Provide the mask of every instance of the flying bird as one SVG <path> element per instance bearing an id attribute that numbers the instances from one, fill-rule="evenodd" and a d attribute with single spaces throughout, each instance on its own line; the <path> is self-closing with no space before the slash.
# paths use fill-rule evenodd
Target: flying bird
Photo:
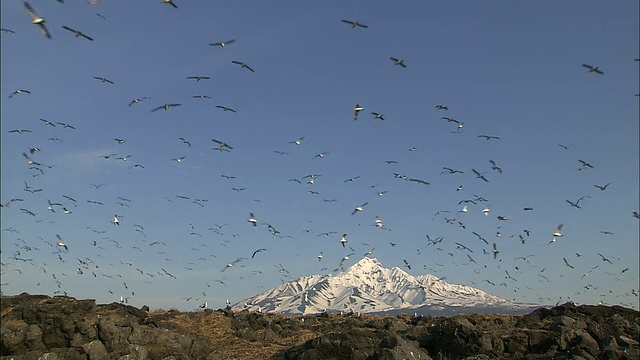
<path id="1" fill-rule="evenodd" d="M 498 171 L 501 175 L 503 171 L 499 165 L 493 160 L 489 160 L 492 166 L 492 170 L 495 170 Z"/>
<path id="2" fill-rule="evenodd" d="M 190 76 L 186 78 L 189 79 L 196 80 L 196 82 L 199 82 L 201 80 L 208 80 L 211 78 L 207 76 Z"/>
<path id="3" fill-rule="evenodd" d="M 563 257 L 563 260 L 566 266 L 572 269 L 575 269 L 573 265 L 572 267 L 571 263 L 570 265 L 566 258 Z"/>
<path id="4" fill-rule="evenodd" d="M 593 165 L 587 162 L 582 160 L 577 160 L 581 163 L 581 167 L 577 169 L 580 170 L 582 170 L 586 168 L 592 168 L 593 170 L 594 166 Z"/>
<path id="5" fill-rule="evenodd" d="M 351 25 L 352 29 L 354 29 L 358 27 L 364 28 L 368 28 L 368 26 L 360 23 L 356 21 L 346 20 L 340 20 L 344 23 Z"/>
<path id="6" fill-rule="evenodd" d="M 93 78 L 100 81 L 104 83 L 115 84 L 112 81 L 104 77 L 98 77 L 94 76 Z"/>
<path id="7" fill-rule="evenodd" d="M 355 213 L 360 212 L 364 211 L 365 206 L 368 205 L 368 202 L 366 202 L 361 205 L 356 207 L 351 214 L 352 215 L 357 214 Z"/>
<path id="8" fill-rule="evenodd" d="M 494 259 L 496 259 L 499 252 L 499 250 L 497 248 L 496 243 L 493 243 L 493 248 L 492 252 L 493 252 Z"/>
<path id="9" fill-rule="evenodd" d="M 588 69 L 587 73 L 594 73 L 602 75 L 604 74 L 604 72 L 600 70 L 600 68 L 596 66 L 596 67 L 586 64 L 582 64 L 582 66 Z"/>
<path id="10" fill-rule="evenodd" d="M 73 29 L 69 27 L 63 25 L 62 28 L 71 32 L 74 33 L 76 38 L 81 37 L 91 41 L 95 41 L 90 37 L 78 30 Z"/>
<path id="11" fill-rule="evenodd" d="M 360 104 L 356 104 L 353 109 L 354 113 L 354 121 L 357 120 L 358 116 L 360 111 L 364 110 L 364 106 L 363 108 Z"/>
<path id="12" fill-rule="evenodd" d="M 250 66 L 243 62 L 232 60 L 231 62 L 233 63 L 241 66 L 241 68 L 244 68 L 252 72 L 256 72 Z"/>
<path id="13" fill-rule="evenodd" d="M 302 144 L 302 143 L 305 138 L 305 136 L 303 136 L 293 141 L 290 141 L 289 144 L 291 144 L 298 145 L 298 146 Z"/>
<path id="14" fill-rule="evenodd" d="M 218 149 L 221 151 L 226 151 L 233 150 L 233 147 L 232 147 L 226 143 L 215 139 L 212 139 L 212 141 L 218 144 Z"/>
<path id="15" fill-rule="evenodd" d="M 471 170 L 475 173 L 476 177 L 476 178 L 481 179 L 486 182 L 488 183 L 489 181 L 483 176 L 485 175 L 481 173 L 474 169 Z"/>
<path id="16" fill-rule="evenodd" d="M 32 93 L 28 90 L 22 89 L 18 89 L 16 90 L 7 97 L 10 99 L 17 95 L 26 94 L 30 94 Z"/>
<path id="17" fill-rule="evenodd" d="M 478 135 L 477 137 L 485 138 L 488 141 L 494 139 L 498 140 L 499 139 L 501 138 L 497 136 L 487 135 Z"/>
<path id="18" fill-rule="evenodd" d="M 232 108 L 220 105 L 218 105 L 214 107 L 221 109 L 226 112 L 226 111 L 230 111 L 231 112 L 236 113 L 236 110 Z"/>
<path id="19" fill-rule="evenodd" d="M 177 5 L 172 1 L 174 0 L 162 0 L 163 3 L 170 5 L 176 9 L 178 9 Z"/>
<path id="20" fill-rule="evenodd" d="M 448 107 L 446 105 L 442 104 L 439 104 L 435 106 L 436 110 L 446 110 L 444 111 L 448 110 Z"/>
<path id="21" fill-rule="evenodd" d="M 388 58 L 395 63 L 393 64 L 396 65 L 400 66 L 404 68 L 406 68 L 406 66 L 404 62 L 404 59 L 400 59 L 392 57 Z"/>
<path id="22" fill-rule="evenodd" d="M 161 110 L 168 111 L 170 108 L 180 106 L 183 104 L 166 104 L 159 106 L 151 110 L 151 112 L 154 112 L 163 109 Z"/>
<path id="23" fill-rule="evenodd" d="M 268 250 L 264 248 L 260 248 L 256 250 L 253 253 L 251 258 L 253 259 L 256 255 L 257 253 Z"/>
<path id="24" fill-rule="evenodd" d="M 32 24 L 38 25 L 45 36 L 49 39 L 51 39 L 51 35 L 45 25 L 45 19 L 37 15 L 37 14 L 31 5 L 26 1 L 24 1 L 24 5 L 26 10 L 28 14 L 31 18 L 32 20 Z"/>
<path id="25" fill-rule="evenodd" d="M 235 42 L 237 40 L 232 39 L 232 40 L 217 42 L 213 43 L 209 43 L 210 46 L 218 46 L 222 48 L 226 47 L 226 46 Z"/>
<path id="26" fill-rule="evenodd" d="M 255 227 L 256 227 L 258 222 L 257 219 L 253 213 L 250 213 L 250 216 L 247 221 L 253 225 Z"/>
<path id="27" fill-rule="evenodd" d="M 347 239 L 346 238 L 347 234 L 346 233 L 341 236 L 340 242 L 343 248 L 345 248 L 347 243 Z"/>
<path id="28" fill-rule="evenodd" d="M 56 236 L 58 240 L 56 244 L 58 247 L 62 248 L 66 251 L 68 251 L 68 248 L 64 241 L 59 234 L 56 234 Z"/>
<path id="29" fill-rule="evenodd" d="M 592 185 L 597 188 L 601 191 L 605 191 L 607 188 L 611 183 L 612 182 L 610 182 L 606 184 L 601 186 L 602 185 Z"/>

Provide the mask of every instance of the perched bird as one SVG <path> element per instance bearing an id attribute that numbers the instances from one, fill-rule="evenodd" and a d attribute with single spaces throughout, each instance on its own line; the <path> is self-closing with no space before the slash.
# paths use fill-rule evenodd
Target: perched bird
<path id="1" fill-rule="evenodd" d="M 396 65 L 400 66 L 404 68 L 406 68 L 406 66 L 403 59 L 393 58 L 395 57 L 391 57 L 389 58 L 393 63 L 394 61 L 394 65 Z"/>
<path id="2" fill-rule="evenodd" d="M 222 48 L 226 47 L 226 46 L 235 42 L 237 40 L 232 39 L 232 40 L 217 42 L 213 43 L 209 43 L 210 46 L 218 46 Z"/>
<path id="3" fill-rule="evenodd" d="M 344 23 L 346 23 L 350 25 L 354 30 L 356 27 L 367 28 L 368 28 L 368 26 L 360 23 L 356 21 L 346 20 L 340 20 Z"/>
<path id="4" fill-rule="evenodd" d="M 232 60 L 231 62 L 233 63 L 241 66 L 241 68 L 244 68 L 252 72 L 256 72 L 250 66 L 243 62 Z"/>
<path id="5" fill-rule="evenodd" d="M 151 110 L 151 112 L 154 112 L 163 109 L 161 110 L 168 111 L 170 108 L 180 106 L 183 104 L 166 104 L 159 106 Z"/>
<path id="6" fill-rule="evenodd" d="M 37 14 L 31 5 L 26 1 L 24 1 L 24 5 L 26 10 L 28 14 L 31 18 L 32 20 L 32 24 L 38 25 L 45 36 L 49 39 L 51 39 L 51 35 L 45 25 L 45 19 L 37 15 Z"/>
<path id="7" fill-rule="evenodd" d="M 93 41 L 93 38 L 90 37 L 78 30 L 73 29 L 69 27 L 63 25 L 62 28 L 71 32 L 74 33 L 76 38 L 81 37 L 82 37 L 88 40 Z"/>
<path id="8" fill-rule="evenodd" d="M 595 67 L 587 64 L 582 64 L 582 66 L 588 69 L 587 73 L 594 73 L 602 75 L 605 73 L 602 71 L 601 71 L 599 67 Z"/>

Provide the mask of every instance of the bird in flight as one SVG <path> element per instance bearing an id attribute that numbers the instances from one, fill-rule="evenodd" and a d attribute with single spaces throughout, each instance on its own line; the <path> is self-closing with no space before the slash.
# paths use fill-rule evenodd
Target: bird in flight
<path id="1" fill-rule="evenodd" d="M 185 144 L 186 144 L 190 147 L 191 147 L 191 143 L 186 139 L 184 137 L 180 137 L 179 140 L 180 140 Z"/>
<path id="2" fill-rule="evenodd" d="M 293 141 L 290 141 L 289 144 L 291 144 L 298 145 L 298 146 L 302 144 L 302 143 L 305 138 L 305 136 L 303 136 Z"/>
<path id="3" fill-rule="evenodd" d="M 364 106 L 363 108 L 360 104 L 356 104 L 353 109 L 354 113 L 354 120 L 357 120 L 358 116 L 360 111 L 364 110 Z"/>
<path id="4" fill-rule="evenodd" d="M 172 107 L 182 106 L 181 105 L 183 104 L 166 104 L 159 106 L 151 110 L 151 112 L 154 112 L 163 109 L 161 110 L 167 111 Z"/>
<path id="5" fill-rule="evenodd" d="M 492 139 L 496 139 L 496 140 L 500 139 L 500 137 L 491 135 L 478 135 L 477 137 L 485 138 L 488 141 Z"/>
<path id="6" fill-rule="evenodd" d="M 360 212 L 364 211 L 365 206 L 368 205 L 368 202 L 366 202 L 361 205 L 356 207 L 351 214 L 352 215 L 357 214 L 355 213 Z"/>
<path id="7" fill-rule="evenodd" d="M 253 259 L 256 255 L 257 253 L 268 250 L 264 248 L 260 248 L 260 249 L 255 250 L 253 253 L 251 258 Z"/>
<path id="8" fill-rule="evenodd" d="M 247 221 L 253 225 L 255 227 L 257 226 L 257 222 L 258 222 L 254 214 L 252 213 L 250 213 L 250 216 Z"/>
<path id="9" fill-rule="evenodd" d="M 340 242 L 343 248 L 345 248 L 347 243 L 347 239 L 346 238 L 347 234 L 346 233 L 341 236 Z"/>
<path id="10" fill-rule="evenodd" d="M 68 247 L 67 246 L 64 242 L 64 241 L 59 234 L 56 234 L 56 236 L 58 240 L 56 245 L 61 248 L 62 248 L 66 251 L 68 251 Z"/>
<path id="11" fill-rule="evenodd" d="M 370 113 L 374 116 L 373 118 L 374 120 L 378 119 L 384 121 L 385 119 L 384 120 L 384 115 L 381 113 L 372 112 Z"/>
<path id="12" fill-rule="evenodd" d="M 586 168 L 592 168 L 593 170 L 594 166 L 593 165 L 587 162 L 582 160 L 577 160 L 581 163 L 581 167 L 577 169 L 580 170 L 582 170 Z"/>
<path id="13" fill-rule="evenodd" d="M 563 257 L 563 260 L 566 266 L 572 269 L 575 269 L 573 265 L 572 267 L 571 263 L 570 265 L 566 258 Z"/>
<path id="14" fill-rule="evenodd" d="M 232 147 L 226 143 L 215 139 L 213 139 L 211 140 L 219 145 L 218 148 L 221 151 L 226 151 L 233 150 L 233 147 Z"/>
<path id="15" fill-rule="evenodd" d="M 135 98 L 130 102 L 128 106 L 133 106 L 131 105 L 137 104 L 143 101 L 143 100 L 150 99 L 147 97 L 143 97 L 141 98 Z"/>
<path id="16" fill-rule="evenodd" d="M 190 76 L 186 78 L 189 79 L 196 80 L 196 82 L 199 82 L 201 80 L 208 80 L 211 78 L 207 76 Z"/>
<path id="17" fill-rule="evenodd" d="M 210 46 L 218 46 L 222 48 L 226 47 L 226 46 L 235 42 L 236 40 L 234 39 L 230 39 L 232 40 L 217 42 L 213 43 L 209 43 Z"/>
<path id="18" fill-rule="evenodd" d="M 493 243 L 493 248 L 492 252 L 493 252 L 494 259 L 496 259 L 499 252 L 499 250 L 497 248 L 496 243 Z"/>
<path id="19" fill-rule="evenodd" d="M 8 131 L 10 133 L 16 133 L 20 134 L 31 133 L 31 130 L 25 129 L 16 129 Z"/>
<path id="20" fill-rule="evenodd" d="M 74 33 L 76 38 L 81 37 L 91 41 L 95 41 L 90 37 L 78 30 L 73 29 L 69 27 L 63 25 L 62 28 L 64 28 L 64 29 Z"/>
<path id="21" fill-rule="evenodd" d="M 497 163 L 493 160 L 489 160 L 492 166 L 492 170 L 495 170 L 498 171 L 501 175 L 503 171 L 502 170 Z"/>
<path id="22" fill-rule="evenodd" d="M 602 75 L 604 74 L 604 72 L 600 70 L 600 68 L 596 66 L 595 67 L 587 64 L 582 64 L 582 66 L 588 69 L 587 73 L 594 73 Z"/>
<path id="23" fill-rule="evenodd" d="M 356 21 L 346 20 L 340 20 L 344 23 L 351 25 L 352 28 L 354 29 L 358 27 L 364 28 L 368 28 L 368 26 L 360 23 Z"/>
<path id="24" fill-rule="evenodd" d="M 51 39 L 51 35 L 45 25 L 45 19 L 37 15 L 37 14 L 31 5 L 26 1 L 24 1 L 24 5 L 26 10 L 28 14 L 31 18 L 32 20 L 32 24 L 38 25 L 45 36 L 49 39 Z"/>
<path id="25" fill-rule="evenodd" d="M 568 203 L 573 207 L 580 209 L 582 208 L 579 205 L 580 201 L 581 201 L 586 198 L 590 198 L 590 196 L 583 196 L 579 198 L 574 202 L 573 202 L 567 199 L 568 200 L 564 200 Z"/>
<path id="26" fill-rule="evenodd" d="M 10 99 L 17 95 L 25 94 L 30 94 L 32 93 L 28 90 L 22 89 L 18 89 L 16 90 L 7 97 Z"/>
<path id="27" fill-rule="evenodd" d="M 436 110 L 446 110 L 444 111 L 448 110 L 448 107 L 446 105 L 442 104 L 439 104 L 435 106 Z"/>
<path id="28" fill-rule="evenodd" d="M 231 62 L 233 63 L 241 66 L 241 68 L 244 68 L 252 72 L 256 72 L 250 66 L 243 62 L 232 60 Z"/>
<path id="29" fill-rule="evenodd" d="M 474 169 L 471 170 L 475 173 L 476 177 L 476 178 L 481 179 L 486 182 L 488 183 L 489 181 L 483 176 L 485 175 L 481 173 Z"/>
<path id="30" fill-rule="evenodd" d="M 0 31 L 10 34 L 15 34 L 15 31 L 14 31 L 10 29 L 4 28 L 0 28 Z"/>
<path id="31" fill-rule="evenodd" d="M 170 5 L 176 9 L 178 9 L 177 5 L 171 0 L 162 0 L 163 3 L 168 4 Z"/>
<path id="32" fill-rule="evenodd" d="M 403 59 L 393 58 L 395 57 L 390 57 L 389 59 L 394 62 L 394 65 L 396 65 L 400 66 L 404 68 L 406 68 L 406 64 L 405 64 Z"/>
<path id="33" fill-rule="evenodd" d="M 112 81 L 104 77 L 94 77 L 96 76 L 92 77 L 97 80 L 99 80 L 104 83 L 115 84 Z"/>
<path id="34" fill-rule="evenodd" d="M 597 188 L 601 191 L 605 191 L 607 188 L 611 183 L 612 182 L 610 182 L 606 184 L 601 186 L 602 185 L 592 185 Z"/>
<path id="35" fill-rule="evenodd" d="M 231 112 L 236 113 L 236 110 L 232 108 L 220 105 L 218 105 L 214 107 L 221 109 L 226 112 L 226 111 L 230 111 Z"/>

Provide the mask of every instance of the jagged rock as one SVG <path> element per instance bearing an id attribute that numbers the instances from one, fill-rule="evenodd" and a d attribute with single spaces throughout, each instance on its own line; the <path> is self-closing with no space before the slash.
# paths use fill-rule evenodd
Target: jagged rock
<path id="1" fill-rule="evenodd" d="M 109 360 L 109 355 L 103 343 L 99 340 L 94 340 L 84 345 L 83 344 L 82 348 L 87 354 L 90 360 Z"/>

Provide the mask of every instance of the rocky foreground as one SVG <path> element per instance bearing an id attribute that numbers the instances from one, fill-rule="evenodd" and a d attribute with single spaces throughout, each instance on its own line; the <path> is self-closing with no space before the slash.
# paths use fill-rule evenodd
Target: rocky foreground
<path id="1" fill-rule="evenodd" d="M 463 314 L 451 317 L 413 317 L 403 314 L 396 317 L 382 317 L 367 315 L 323 315 L 296 317 L 224 310 L 182 313 L 177 311 L 139 309 L 119 303 L 99 305 L 93 300 L 78 300 L 70 297 L 21 294 L 1 297 L 1 359 L 130 359 L 324 359 L 592 359 L 640 359 L 640 319 L 638 311 L 622 307 L 592 306 L 576 306 L 569 303 L 550 309 L 541 308 L 527 315 L 493 315 Z"/>

